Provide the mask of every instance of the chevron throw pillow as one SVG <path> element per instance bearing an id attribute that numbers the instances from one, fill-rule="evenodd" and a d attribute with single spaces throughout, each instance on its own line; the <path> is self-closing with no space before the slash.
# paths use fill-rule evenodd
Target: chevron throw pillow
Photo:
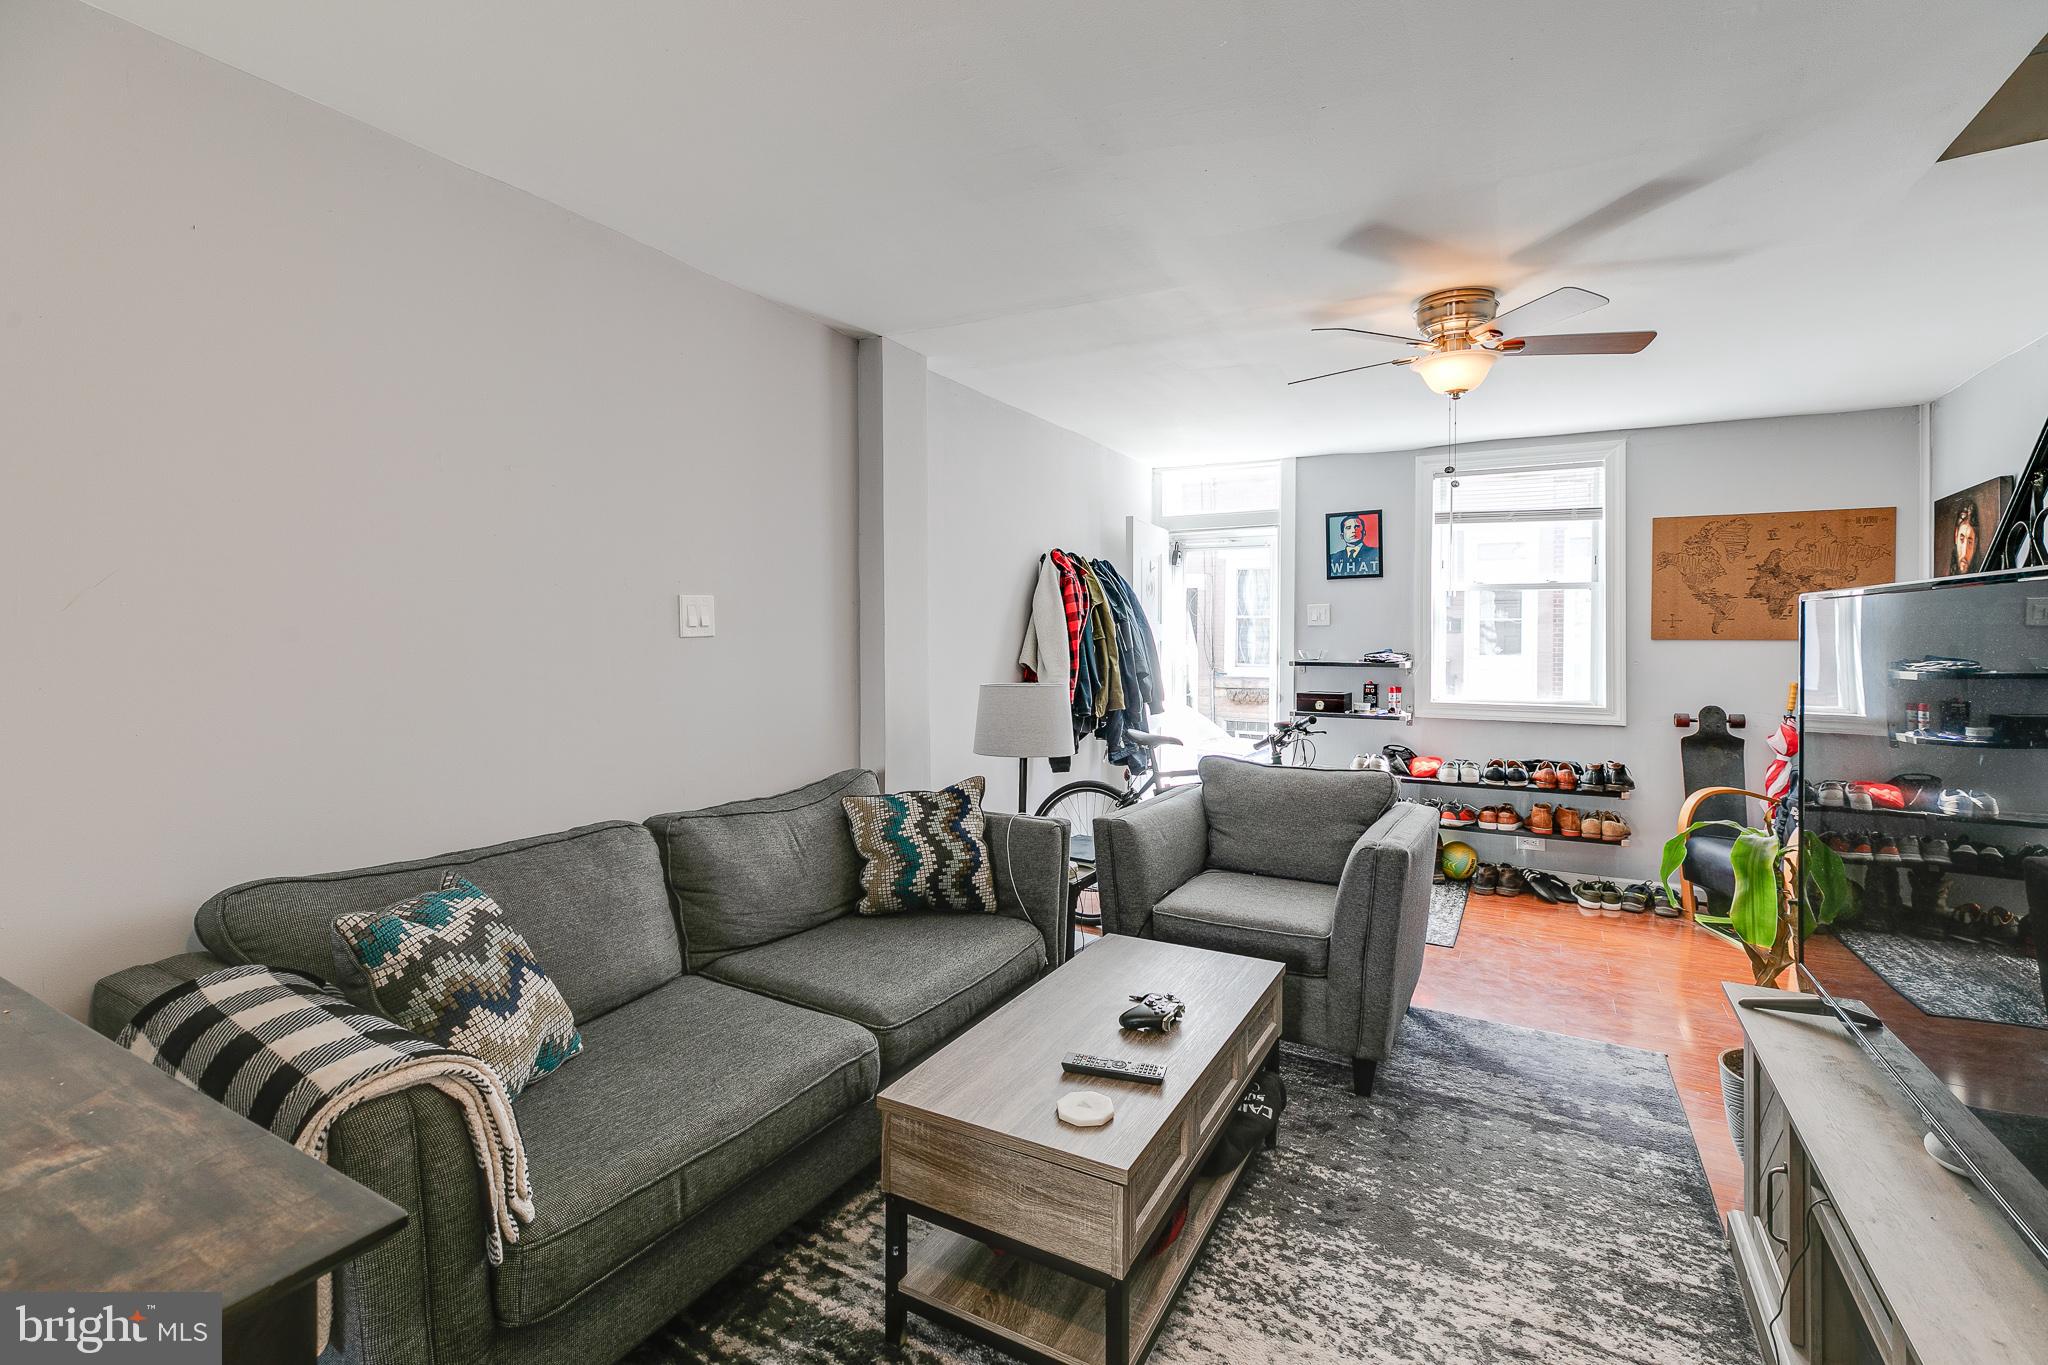
<path id="1" fill-rule="evenodd" d="M 863 860 L 859 914 L 878 915 L 910 911 L 995 912 L 996 900 L 982 803 L 986 779 L 976 776 L 937 791 L 842 797 L 852 829 L 854 843 Z"/>
<path id="2" fill-rule="evenodd" d="M 582 1040 L 566 1000 L 490 895 L 451 872 L 444 875 L 441 888 L 379 910 L 342 915 L 332 922 L 334 949 L 342 976 L 364 976 L 375 1012 L 445 1047 L 477 1057 L 500 1074 L 513 1097 L 581 1051 Z"/>

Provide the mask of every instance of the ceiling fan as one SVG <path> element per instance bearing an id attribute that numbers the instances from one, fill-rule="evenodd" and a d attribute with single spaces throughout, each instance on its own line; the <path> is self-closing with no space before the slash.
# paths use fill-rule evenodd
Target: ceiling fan
<path id="1" fill-rule="evenodd" d="M 1319 327 L 1311 330 L 1346 332 L 1413 347 L 1423 354 L 1367 364 L 1289 382 L 1298 384 L 1384 366 L 1412 366 L 1432 391 L 1456 399 L 1480 385 L 1501 356 L 1632 354 L 1644 350 L 1657 335 L 1654 331 L 1529 335 L 1530 329 L 1548 326 L 1607 304 L 1609 299 L 1590 290 L 1563 287 L 1502 313 L 1496 289 L 1481 287 L 1458 287 L 1436 290 L 1415 303 L 1416 325 L 1422 336 L 1409 337 L 1349 327 Z"/>

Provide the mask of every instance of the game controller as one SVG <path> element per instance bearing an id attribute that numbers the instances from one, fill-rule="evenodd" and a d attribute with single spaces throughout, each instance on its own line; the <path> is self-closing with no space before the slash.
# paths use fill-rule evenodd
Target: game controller
<path id="1" fill-rule="evenodd" d="M 1169 1032 L 1182 1020 L 1186 1006 L 1174 995 L 1163 993 L 1146 993 L 1128 997 L 1135 1003 L 1121 1014 L 1120 1023 L 1123 1028 L 1140 1031 Z"/>

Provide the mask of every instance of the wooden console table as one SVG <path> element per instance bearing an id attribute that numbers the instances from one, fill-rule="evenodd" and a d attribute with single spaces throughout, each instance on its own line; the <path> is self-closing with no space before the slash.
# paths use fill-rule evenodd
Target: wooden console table
<path id="1" fill-rule="evenodd" d="M 403 1227 L 405 1211 L 0 978 L 0 1290 L 86 1293 L 205 1292 L 222 1294 L 223 1360 L 230 1362 L 312 1362 L 315 1288 L 318 1278 Z"/>
<path id="2" fill-rule="evenodd" d="M 1910 1102 L 1837 1021 L 1824 1017 L 1763 1012 L 1737 1007 L 1741 999 L 1789 993 L 1730 984 L 1724 988 L 1745 1035 L 1744 1207 L 1728 1214 L 1728 1234 L 1743 1295 L 1767 1365 L 1830 1365 L 1879 1361 L 1892 1365 L 2033 1365 L 2048 1358 L 2048 1267 L 1976 1185 L 1936 1164 L 1923 1147 L 1924 1126 Z M 1890 1041 L 1885 1055 L 1925 1084 L 1939 1084 L 1911 1055 Z"/>

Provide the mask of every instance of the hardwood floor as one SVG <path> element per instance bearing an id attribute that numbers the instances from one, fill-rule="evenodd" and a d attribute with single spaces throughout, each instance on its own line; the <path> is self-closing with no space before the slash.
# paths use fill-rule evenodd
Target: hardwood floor
<path id="1" fill-rule="evenodd" d="M 1415 1005 L 1667 1054 L 1718 1206 L 1723 1211 L 1741 1206 L 1740 1165 L 1725 1121 L 1717 1069 L 1719 1052 L 1741 1044 L 1740 1030 L 1720 991 L 1722 981 L 1749 981 L 1748 962 L 1737 948 L 1685 921 L 1642 915 L 1587 917 L 1574 906 L 1551 906 L 1533 897 L 1471 896 L 1455 947 L 1428 947 Z"/>

